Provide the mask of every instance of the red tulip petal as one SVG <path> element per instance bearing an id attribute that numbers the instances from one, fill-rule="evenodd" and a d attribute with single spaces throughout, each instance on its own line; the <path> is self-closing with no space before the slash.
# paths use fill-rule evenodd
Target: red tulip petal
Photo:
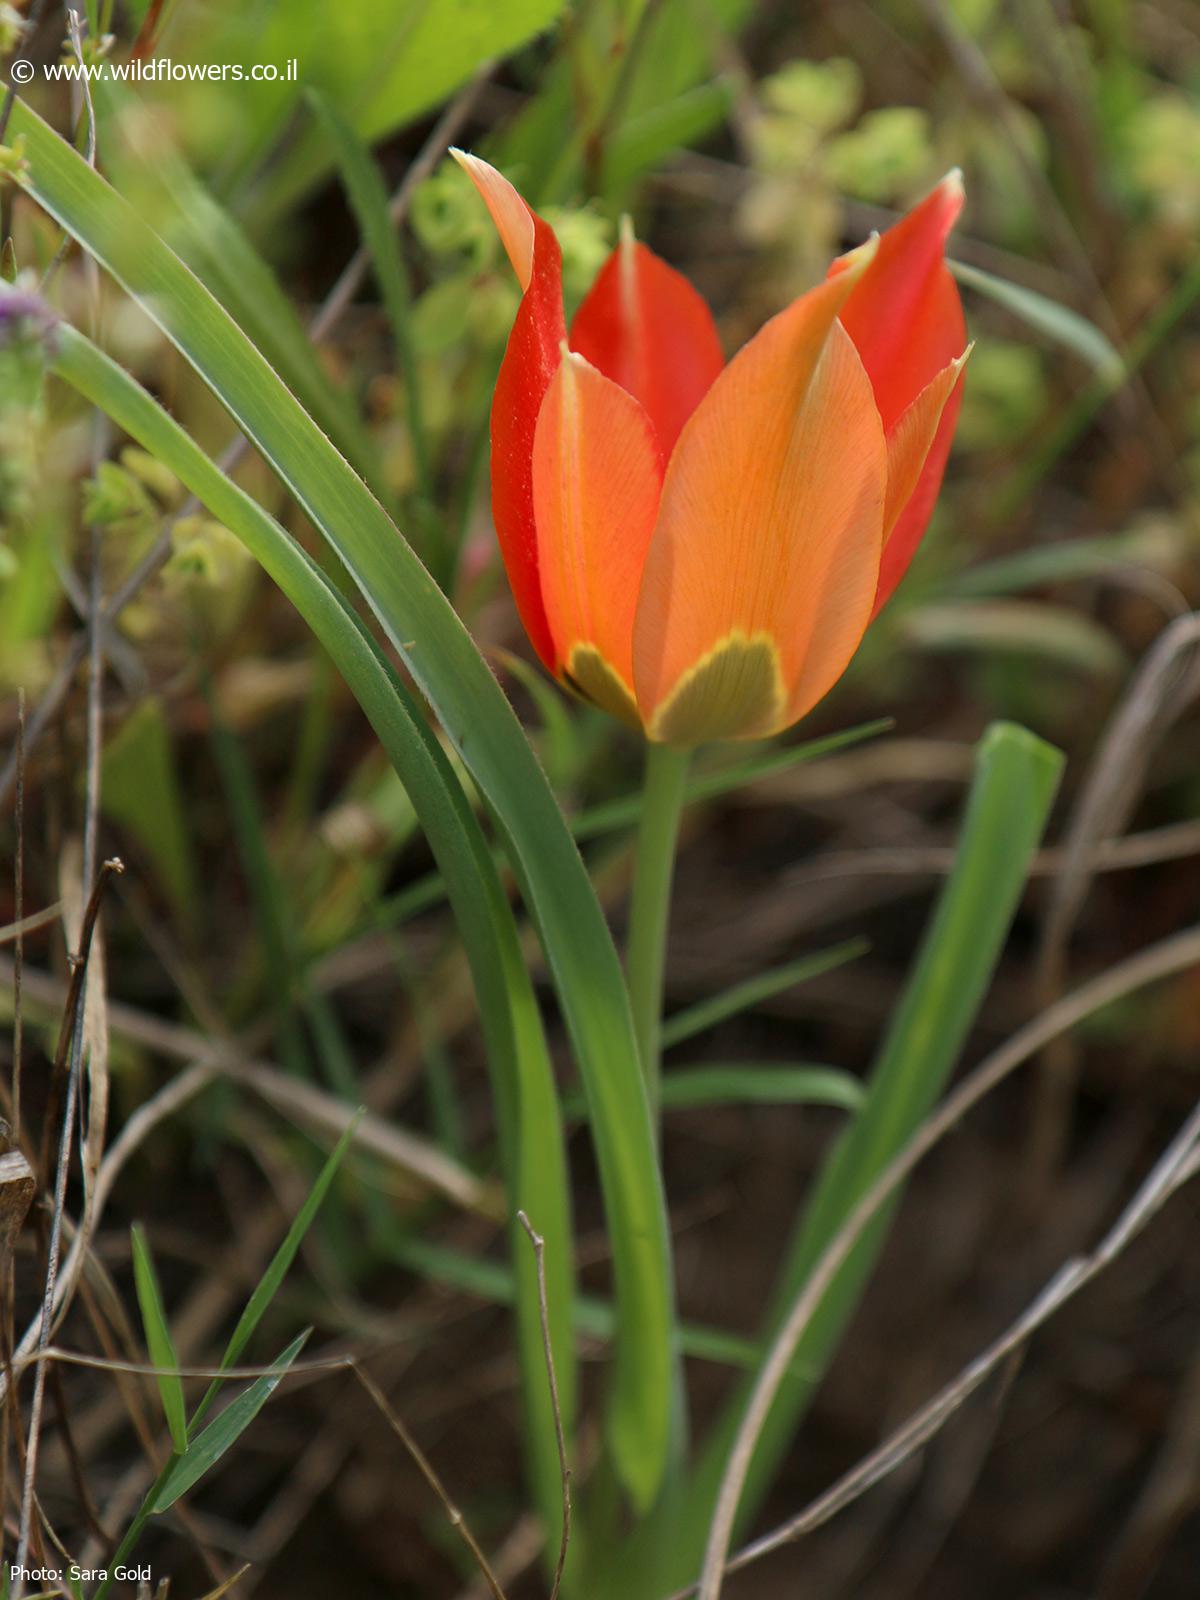
<path id="1" fill-rule="evenodd" d="M 639 705 L 652 737 L 683 745 L 718 738 L 760 737 L 788 726 L 814 704 L 840 676 L 865 631 L 877 582 L 887 470 L 885 439 L 863 364 L 836 317 L 855 280 L 848 273 L 813 290 L 775 318 L 731 361 L 687 425 L 668 466 L 659 517 L 647 557 L 634 630 L 634 671 Z"/>
<path id="2" fill-rule="evenodd" d="M 640 402 L 655 426 L 665 458 L 669 456 L 683 426 L 725 365 L 717 330 L 707 304 L 686 278 L 630 235 L 623 238 L 603 266 L 572 322 L 570 346 Z"/>
<path id="3" fill-rule="evenodd" d="M 501 551 L 522 623 L 541 660 L 552 672 L 557 666 L 540 583 L 533 498 L 532 455 L 538 412 L 559 364 L 566 331 L 562 298 L 560 248 L 552 229 L 527 206 L 510 183 L 484 161 L 455 152 L 458 160 L 474 181 L 491 214 L 525 292 L 515 319 L 495 388 L 491 412 L 492 511 Z"/>
<path id="4" fill-rule="evenodd" d="M 658 510 L 663 468 L 652 424 L 638 401 L 573 352 L 564 357 L 542 403 L 534 442 L 533 483 L 543 597 L 562 674 L 577 689 L 608 710 L 640 726 L 633 691 L 633 622 L 642 570 Z"/>
<path id="5" fill-rule="evenodd" d="M 840 319 L 854 342 L 870 378 L 885 431 L 890 434 L 921 392 L 965 350 L 966 331 L 959 292 L 944 262 L 945 241 L 964 203 L 961 176 L 955 171 L 880 238 L 878 252 L 844 306 Z M 885 602 L 906 570 L 922 538 L 939 491 L 957 419 L 961 391 L 956 388 L 942 412 L 940 425 L 919 477 L 889 537 L 882 562 L 876 610 Z"/>

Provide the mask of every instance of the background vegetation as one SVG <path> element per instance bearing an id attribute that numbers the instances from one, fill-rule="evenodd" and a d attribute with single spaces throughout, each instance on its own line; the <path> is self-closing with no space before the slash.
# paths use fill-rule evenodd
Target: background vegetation
<path id="1" fill-rule="evenodd" d="M 707 294 L 728 349 L 957 164 L 969 204 L 953 246 L 975 348 L 948 483 L 920 558 L 839 688 L 778 755 L 708 752 L 684 825 L 669 964 L 664 1160 L 689 1383 L 701 1419 L 715 1416 L 754 1349 L 795 1214 L 860 1092 L 954 848 L 977 740 L 998 717 L 1022 723 L 1066 753 L 1065 779 L 1003 958 L 961 1058 L 968 1066 L 1080 985 L 1193 923 L 1200 892 L 1195 644 L 1200 504 L 1200 20 L 1189 0 L 834 0 L 801 9 L 777 0 L 450 0 L 310 6 L 178 3 L 88 10 L 72 43 L 56 6 L 0 8 L 0 49 L 40 61 L 96 57 L 111 24 L 110 60 L 299 64 L 298 84 L 96 83 L 91 100 L 36 86 L 29 101 L 81 148 L 222 303 L 405 531 L 516 702 L 615 927 L 626 917 L 640 750 L 618 726 L 563 698 L 531 668 L 496 554 L 487 503 L 486 408 L 518 294 L 484 211 L 444 148 L 457 141 L 501 164 L 558 229 L 574 302 L 613 243 L 620 214 Z M 119 855 L 88 977 L 89 1128 L 81 1136 L 96 1229 L 55 1342 L 114 1370 L 48 1365 L 38 1490 L 45 1540 L 100 1566 L 188 1425 L 177 1390 L 119 1366 L 272 1362 L 311 1325 L 301 1364 L 195 1494 L 151 1521 L 138 1548 L 178 1596 L 210 1593 L 249 1562 L 236 1596 L 482 1594 L 473 1560 L 395 1428 L 402 1416 L 514 1598 L 547 1592 L 524 1465 L 510 1262 L 496 1173 L 503 1137 L 463 943 L 407 791 L 322 644 L 231 529 L 188 498 L 181 461 L 138 445 L 86 401 L 85 354 L 65 341 L 46 385 L 39 344 L 6 340 L 0 320 L 0 652 L 4 880 L 0 882 L 6 1117 L 31 1142 L 48 1195 L 61 1108 L 49 1091 L 90 863 Z M 1200 1554 L 1195 1195 L 1185 1190 L 1099 1280 L 1000 1367 L 933 1441 L 813 1535 L 729 1580 L 733 1596 L 1191 1596 Z M 1038 1052 L 918 1168 L 871 1286 L 759 1519 L 773 1527 L 826 1488 L 1017 1317 L 1058 1265 L 1101 1238 L 1196 1100 L 1197 979 L 1194 971 L 1105 1007 Z M 0 189 L 4 263 L 129 370 L 332 573 L 315 510 L 238 439 L 224 410 L 148 314 L 63 236 L 35 165 L 34 190 Z M 589 1403 L 611 1370 L 611 1269 L 586 1116 L 537 941 L 521 926 L 566 1103 L 582 1294 L 574 1315 Z M 52 1207 L 39 1203 L 18 1240 L 4 1318 L 11 1349 L 38 1308 Z M 28 1418 L 12 1407 L 1 1505 L 12 1552 Z M 795 760 L 800 741 L 863 730 L 820 760 Z M 22 121 L 14 115 L 4 167 L 20 180 Z M 109 244 L 138 270 L 132 232 Z"/>

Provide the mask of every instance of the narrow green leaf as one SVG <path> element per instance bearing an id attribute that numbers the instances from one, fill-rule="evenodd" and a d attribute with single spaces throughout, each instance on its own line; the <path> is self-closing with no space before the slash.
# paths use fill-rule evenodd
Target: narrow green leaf
<path id="1" fill-rule="evenodd" d="M 348 1149 L 362 1114 L 361 1109 L 353 1118 L 325 1162 L 304 1203 L 291 1224 L 286 1235 L 252 1293 L 227 1344 L 219 1365 L 222 1371 L 235 1366 L 280 1287 L 323 1201 Z M 218 1377 L 213 1379 L 188 1424 L 186 1437 L 194 1435 L 224 1381 Z"/>
<path id="2" fill-rule="evenodd" d="M 143 1229 L 136 1223 L 131 1229 L 132 1256 L 136 1291 L 150 1359 L 157 1370 L 156 1379 L 167 1424 L 175 1451 L 182 1452 L 187 1445 L 187 1428 L 183 1384 L 178 1372 L 179 1363 L 165 1315 L 157 1278 Z"/>
<path id="3" fill-rule="evenodd" d="M 958 282 L 991 300 L 1049 339 L 1069 349 L 1106 381 L 1118 381 L 1125 373 L 1125 361 L 1108 337 L 1092 322 L 1071 309 L 1037 292 L 959 261 L 947 263 Z"/>
<path id="4" fill-rule="evenodd" d="M 315 92 L 309 95 L 327 135 L 378 284 L 391 325 L 399 368 L 404 379 L 407 423 L 421 492 L 432 512 L 433 480 L 423 419 L 422 398 L 410 332 L 411 294 L 397 229 L 390 219 L 388 195 L 380 171 L 349 120 L 328 97 Z"/>
<path id="5" fill-rule="evenodd" d="M 151 1510 L 154 1515 L 163 1513 L 207 1474 L 237 1441 L 256 1417 L 303 1349 L 311 1330 L 305 1330 L 282 1353 L 275 1365 L 275 1370 L 260 1377 L 234 1399 L 218 1417 L 194 1439 L 171 1465 L 159 1486 Z"/>
<path id="6" fill-rule="evenodd" d="M 494 1304 L 512 1305 L 517 1284 L 511 1267 L 506 1263 L 472 1256 L 416 1238 L 402 1237 L 385 1247 L 392 1259 L 419 1276 Z M 751 1371 L 761 1359 L 762 1350 L 754 1341 L 711 1325 L 685 1321 L 679 1324 L 680 1349 L 686 1357 Z M 575 1331 L 582 1336 L 611 1343 L 615 1335 L 616 1320 L 613 1302 L 581 1294 L 572 1301 L 572 1320 Z"/>
<path id="7" fill-rule="evenodd" d="M 841 1069 L 819 1065 L 729 1062 L 671 1069 L 664 1074 L 661 1085 L 660 1106 L 664 1111 L 718 1105 L 757 1104 L 819 1104 L 854 1112 L 860 1109 L 866 1096 L 862 1080 Z M 569 1118 L 586 1118 L 587 1111 L 586 1097 L 575 1094 L 564 1097 L 564 1115 Z"/>
<path id="8" fill-rule="evenodd" d="M 801 983 L 835 969 L 859 957 L 870 948 L 866 939 L 856 938 L 762 973 L 672 1015 L 663 1025 L 662 1042 L 664 1050 L 682 1042 Z"/>
<path id="9" fill-rule="evenodd" d="M 724 1104 L 806 1104 L 830 1106 L 852 1112 L 858 1111 L 866 1100 L 862 1080 L 841 1069 L 816 1065 L 787 1065 L 736 1063 L 714 1064 L 670 1070 L 663 1077 L 661 1103 L 665 1110 Z"/>
<path id="10" fill-rule="evenodd" d="M 535 1499 L 548 1530 L 556 1530 L 561 1512 L 561 1490 L 554 1420 L 547 1389 L 535 1259 L 514 1215 L 523 1208 L 546 1240 L 547 1295 L 564 1425 L 571 1436 L 577 1401 L 577 1365 L 569 1328 L 573 1264 L 568 1186 L 557 1092 L 540 1016 L 513 915 L 482 831 L 444 750 L 411 696 L 344 597 L 279 525 L 217 468 L 136 382 L 71 327 L 61 328 L 55 371 L 166 464 L 227 528 L 238 536 L 301 613 L 359 701 L 418 813 L 441 871 L 475 981 L 496 1101 L 503 1161 L 512 1198 L 511 1239 L 518 1281 L 517 1332 Z"/>
<path id="11" fill-rule="evenodd" d="M 806 1205 L 774 1293 L 763 1338 L 765 1348 L 817 1260 L 861 1195 L 922 1122 L 946 1083 L 961 1053 L 1001 952 L 1056 791 L 1062 767 L 1061 753 L 1020 727 L 998 722 L 981 739 L 953 872 L 944 887 L 876 1059 L 864 1106 L 839 1138 Z M 670 1592 L 694 1580 L 703 1552 L 714 1499 L 752 1380 L 738 1385 L 683 1495 L 659 1517 L 651 1517 L 623 1548 L 619 1564 L 596 1579 L 594 1600 Z M 759 1442 L 740 1512 L 748 1520 L 760 1504 L 777 1467 L 858 1303 L 890 1229 L 894 1205 L 866 1233 L 832 1284 L 797 1351 L 797 1363 L 811 1375 L 786 1379 Z"/>
<path id="12" fill-rule="evenodd" d="M 723 763 L 689 777 L 684 794 L 685 804 L 699 803 L 737 791 L 754 783 L 866 741 L 890 730 L 894 724 L 891 718 L 883 718 L 796 745 L 772 746 L 753 756 Z M 639 792 L 597 805 L 583 812 L 571 821 L 572 832 L 579 842 L 635 825 L 640 814 L 641 796 Z"/>
<path id="13" fill-rule="evenodd" d="M 273 270 L 240 226 L 201 182 L 167 139 L 146 143 L 147 120 L 133 93 L 119 83 L 98 80 L 93 89 L 104 125 L 103 146 L 106 170 L 115 186 L 141 214 L 152 219 L 164 237 L 252 340 L 303 406 L 386 504 L 391 500 L 377 452 L 351 396 L 329 376 Z"/>
<path id="14" fill-rule="evenodd" d="M 196 868 L 191 835 L 169 731 L 161 700 L 148 695 L 106 742 L 103 754 L 101 804 L 105 814 L 128 830 L 146 852 L 182 924 L 194 927 L 198 901 Z"/>
<path id="15" fill-rule="evenodd" d="M 1023 662 L 1041 660 L 1105 678 L 1120 677 L 1129 668 L 1126 654 L 1110 631 L 1071 608 L 1030 601 L 998 599 L 951 602 L 920 607 L 905 614 L 901 625 L 906 637 L 927 650 L 1017 655 Z"/>
<path id="16" fill-rule="evenodd" d="M 253 773 L 236 736 L 223 723 L 209 685 L 204 686 L 209 711 L 211 743 L 241 864 L 249 889 L 266 970 L 266 978 L 275 1019 L 277 1045 L 290 1072 L 301 1077 L 308 1075 L 308 1058 L 296 1004 L 295 985 L 302 968 L 294 938 L 294 918 L 267 842 Z"/>
<path id="17" fill-rule="evenodd" d="M 11 127 L 26 138 L 22 186 L 123 284 L 212 388 L 344 562 L 493 812 L 539 934 L 593 1110 L 592 1128 L 611 1239 L 622 1338 L 616 1349 L 607 1419 L 608 1438 L 622 1480 L 637 1506 L 648 1507 L 661 1483 L 668 1459 L 673 1389 L 673 1299 L 669 1233 L 653 1132 L 622 971 L 605 917 L 548 782 L 505 696 L 453 609 L 375 499 L 235 324 L 145 222 L 19 98 Z"/>
<path id="18" fill-rule="evenodd" d="M 1061 540 L 1045 545 L 1036 545 L 972 566 L 943 582 L 944 592 L 966 599 L 1004 597 L 1025 589 L 1081 578 L 1085 579 L 1131 567 L 1148 567 L 1169 572 L 1184 556 L 1185 535 L 1171 526 L 1157 523 L 1125 534 Z"/>

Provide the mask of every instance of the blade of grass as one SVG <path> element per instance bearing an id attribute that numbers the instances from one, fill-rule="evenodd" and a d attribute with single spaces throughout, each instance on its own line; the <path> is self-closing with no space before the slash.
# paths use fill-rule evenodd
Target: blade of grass
<path id="1" fill-rule="evenodd" d="M 183 1385 L 178 1373 L 179 1362 L 164 1311 L 156 1272 L 143 1229 L 136 1223 L 131 1229 L 132 1258 L 136 1292 L 151 1362 L 157 1369 L 156 1380 L 174 1450 L 181 1454 L 187 1447 L 187 1427 Z"/>
<path id="2" fill-rule="evenodd" d="M 390 198 L 376 162 L 348 119 L 327 95 L 310 90 L 308 96 L 325 131 L 370 260 L 392 331 L 397 363 L 404 385 L 407 425 L 420 494 L 420 518 L 427 545 L 435 533 L 434 486 L 416 359 L 410 334 L 411 292 L 397 231 L 389 214 Z M 446 549 L 429 547 L 428 554 L 436 559 L 438 572 L 444 581 L 448 575 Z"/>
<path id="3" fill-rule="evenodd" d="M 713 799 L 738 790 L 762 778 L 769 777 L 859 743 L 892 729 L 892 719 L 879 719 L 836 734 L 781 749 L 772 749 L 756 757 L 722 766 L 689 779 L 684 796 L 685 805 Z M 637 826 L 643 799 L 639 791 L 590 808 L 568 822 L 578 843 Z M 441 903 L 446 892 L 438 874 L 428 874 L 380 905 L 378 925 L 395 927 Z"/>
<path id="4" fill-rule="evenodd" d="M 1106 382 L 1120 382 L 1125 373 L 1125 361 L 1108 337 L 1092 322 L 1073 310 L 1037 292 L 960 261 L 950 261 L 946 264 L 959 283 L 991 300 L 1049 339 L 1072 351 Z"/>
<path id="5" fill-rule="evenodd" d="M 185 1452 L 173 1463 L 157 1489 L 151 1510 L 156 1515 L 168 1510 L 180 1497 L 200 1481 L 237 1441 L 261 1410 L 304 1347 L 311 1331 L 306 1329 L 283 1351 L 275 1364 L 275 1370 L 257 1379 L 231 1402 L 221 1414 L 189 1443 Z"/>
<path id="6" fill-rule="evenodd" d="M 286 1068 L 299 1078 L 309 1076 L 309 1059 L 296 1005 L 295 980 L 302 967 L 293 941 L 294 917 L 270 853 L 253 775 L 240 744 L 219 714 L 210 682 L 205 678 L 203 686 L 209 713 L 211 744 L 234 838 L 248 887 L 266 968 L 265 976 L 275 1019 L 276 1042 Z"/>
<path id="7" fill-rule="evenodd" d="M 875 737 L 892 729 L 892 718 L 883 718 L 796 745 L 774 747 L 746 759 L 741 759 L 689 777 L 684 792 L 685 805 L 718 798 L 767 777 L 773 776 Z M 641 793 L 636 792 L 590 808 L 571 821 L 572 832 L 579 842 L 636 825 L 641 810 Z"/>
<path id="8" fill-rule="evenodd" d="M 843 1069 L 813 1064 L 763 1064 L 730 1062 L 678 1068 L 667 1071 L 662 1079 L 660 1104 L 663 1110 L 739 1104 L 819 1104 L 857 1112 L 866 1099 L 863 1082 Z M 576 1094 L 564 1096 L 563 1108 L 565 1118 L 586 1118 L 587 1112 L 586 1097 Z"/>
<path id="9" fill-rule="evenodd" d="M 318 424 L 387 504 L 390 498 L 376 449 L 349 395 L 331 379 L 275 274 L 238 223 L 199 180 L 168 139 L 155 139 L 151 150 L 144 149 L 146 118 L 133 93 L 116 82 L 96 81 L 97 112 L 104 120 L 105 168 L 116 188 L 154 220 L 165 238 L 236 321 Z"/>
<path id="10" fill-rule="evenodd" d="M 507 1263 L 474 1257 L 418 1238 L 402 1235 L 385 1244 L 389 1258 L 416 1274 L 493 1304 L 513 1305 L 516 1289 L 514 1274 Z M 680 1348 L 684 1356 L 746 1371 L 752 1370 L 761 1358 L 761 1349 L 755 1341 L 707 1324 L 683 1321 L 679 1325 Z M 578 1334 L 610 1344 L 617 1328 L 613 1302 L 588 1295 L 577 1295 L 572 1304 L 572 1323 Z"/>
<path id="11" fill-rule="evenodd" d="M 1169 569 L 1177 556 L 1177 541 L 1156 528 L 1116 535 L 1061 540 L 1048 545 L 1036 546 L 969 567 L 946 581 L 942 591 L 949 596 L 967 599 L 1003 597 L 1025 589 L 1092 576 L 1131 566 L 1146 566 Z"/>
<path id="12" fill-rule="evenodd" d="M 61 376 L 172 469 L 222 524 L 237 535 L 305 618 L 369 718 L 419 815 L 442 873 L 475 981 L 495 1096 L 511 1205 L 536 1217 L 547 1244 L 547 1282 L 564 1420 L 569 1431 L 574 1421 L 578 1377 L 569 1331 L 573 1264 L 569 1200 L 557 1093 L 533 987 L 522 957 L 516 925 L 485 839 L 450 762 L 410 695 L 343 596 L 292 539 L 250 497 L 225 477 L 182 430 L 133 379 L 75 330 L 62 327 L 54 366 Z M 518 1274 L 517 1333 L 536 1501 L 550 1530 L 556 1530 L 560 1489 L 557 1448 L 545 1379 L 536 1271 L 514 1219 L 511 1225 Z"/>
<path id="13" fill-rule="evenodd" d="M 866 953 L 870 946 L 865 939 L 856 938 L 762 973 L 672 1015 L 662 1026 L 662 1048 L 669 1048 L 716 1026 L 721 1022 L 817 976 L 836 969 Z"/>
<path id="14" fill-rule="evenodd" d="M 665 1110 L 727 1104 L 800 1104 L 823 1105 L 857 1113 L 865 1103 L 865 1088 L 860 1079 L 840 1069 L 816 1065 L 761 1065 L 734 1063 L 675 1069 L 663 1075 L 662 1104 Z"/>
<path id="15" fill-rule="evenodd" d="M 994 971 L 1057 788 L 1062 766 L 1060 753 L 1021 727 L 993 724 L 980 742 L 953 874 L 944 887 L 903 993 L 893 1014 L 867 1087 L 866 1103 L 833 1148 L 808 1202 L 774 1291 L 763 1344 L 768 1346 L 800 1287 L 856 1201 L 923 1119 L 955 1066 Z M 696 1579 L 720 1482 L 752 1389 L 749 1379 L 738 1385 L 684 1493 L 659 1519 L 651 1518 L 623 1550 L 619 1572 L 613 1567 L 596 1581 L 595 1596 L 632 1600 L 669 1593 Z M 739 1510 L 743 1521 L 756 1510 L 857 1305 L 888 1234 L 895 1206 L 882 1213 L 840 1270 L 797 1350 L 797 1360 L 808 1376 L 786 1376 L 758 1441 Z"/>
<path id="16" fill-rule="evenodd" d="M 637 1506 L 648 1507 L 661 1485 L 671 1439 L 673 1299 L 669 1233 L 653 1134 L 622 971 L 607 923 L 555 798 L 508 702 L 454 611 L 375 499 L 231 319 L 137 214 L 18 97 L 11 126 L 26 139 L 20 185 L 130 291 L 213 390 L 344 562 L 444 729 L 495 817 L 539 933 L 593 1111 L 592 1128 L 611 1238 L 621 1328 L 607 1410 L 607 1436 L 621 1479 Z M 547 1232 L 535 1206 L 526 1205 L 540 1232 Z"/>
<path id="17" fill-rule="evenodd" d="M 350 1144 L 362 1115 L 361 1110 L 352 1120 L 324 1164 L 306 1199 L 251 1295 L 228 1342 L 219 1364 L 222 1371 L 234 1367 L 280 1287 L 310 1226 L 328 1191 Z M 184 1440 L 194 1435 L 214 1400 L 224 1380 L 217 1376 L 211 1382 L 188 1424 Z"/>

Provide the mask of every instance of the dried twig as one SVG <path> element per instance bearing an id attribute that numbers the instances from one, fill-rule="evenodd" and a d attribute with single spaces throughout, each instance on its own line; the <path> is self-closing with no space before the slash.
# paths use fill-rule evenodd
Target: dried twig
<path id="1" fill-rule="evenodd" d="M 23 687 L 18 690 L 17 733 L 15 754 L 16 772 L 14 892 L 14 925 L 16 929 L 13 962 L 13 1003 L 14 1009 L 12 1091 L 12 1138 L 14 1143 L 19 1142 L 21 1131 L 21 1082 L 23 1059 L 23 1026 L 22 981 L 24 954 L 24 940 L 25 774 L 25 692 Z"/>
<path id="2" fill-rule="evenodd" d="M 866 1190 L 818 1260 L 782 1324 L 761 1367 L 729 1457 L 717 1497 L 699 1590 L 701 1600 L 717 1600 L 739 1504 L 758 1440 L 781 1382 L 794 1361 L 799 1342 L 835 1277 L 871 1222 L 921 1159 L 954 1127 L 963 1115 L 1048 1042 L 1095 1011 L 1148 984 L 1200 962 L 1200 928 L 1191 928 L 1143 951 L 1098 976 L 1033 1020 L 990 1056 L 948 1096 Z"/>
<path id="3" fill-rule="evenodd" d="M 97 918 L 110 878 L 124 872 L 123 862 L 115 857 L 104 862 L 89 897 L 75 950 L 71 958 L 71 976 L 66 993 L 55 1058 L 52 1069 L 39 1169 L 45 1178 L 49 1170 L 49 1145 L 57 1119 L 58 1107 L 64 1085 L 69 1079 L 74 1042 L 82 1033 L 87 970 Z"/>
<path id="4" fill-rule="evenodd" d="M 477 1565 L 494 1600 L 506 1600 L 500 1583 L 459 1508 L 454 1504 L 436 1471 L 376 1383 L 357 1361 L 349 1360 L 348 1364 L 359 1382 L 388 1422 L 444 1509 L 449 1522 L 466 1546 Z"/>
<path id="5" fill-rule="evenodd" d="M 1067 945 L 1097 870 L 1098 841 L 1124 828 L 1143 788 L 1154 744 L 1183 710 L 1197 687 L 1188 669 L 1200 636 L 1200 612 L 1177 618 L 1164 629 L 1139 666 L 1096 751 L 1066 828 L 1061 869 L 1054 881 L 1041 931 L 1037 978 L 1039 1002 L 1044 1006 L 1055 1003 L 1065 984 Z M 1074 1055 L 1063 1040 L 1058 1048 L 1048 1051 L 1037 1084 L 1037 1098 L 1031 1125 L 1031 1149 L 1026 1163 L 1031 1205 L 1035 1205 L 1061 1159 L 1070 1128 L 1075 1072 Z"/>
<path id="6" fill-rule="evenodd" d="M 926 1444 L 981 1384 L 1046 1322 L 1119 1256 L 1169 1199 L 1200 1170 L 1200 1109 L 1198 1105 L 1107 1234 L 1090 1254 L 1066 1262 L 1021 1316 L 995 1341 L 879 1447 L 794 1518 L 744 1547 L 722 1569 L 720 1577 L 737 1571 L 786 1544 L 808 1534 L 842 1510 Z M 685 1600 L 697 1591 L 695 1585 L 671 1595 L 670 1600 Z"/>
<path id="7" fill-rule="evenodd" d="M 531 1241 L 535 1255 L 542 1337 L 562 1481 L 562 1525 L 559 1549 L 549 1600 L 557 1600 L 569 1546 L 571 1513 L 571 1470 L 568 1459 L 551 1339 L 545 1268 L 545 1239 L 536 1232 L 524 1210 L 517 1210 L 517 1219 Z"/>
<path id="8" fill-rule="evenodd" d="M 88 958 L 105 888 L 111 875 L 124 870 L 121 862 L 115 858 L 104 863 L 96 879 L 84 916 L 79 949 L 75 957 L 59 1049 L 59 1062 L 69 1047 L 71 1057 L 66 1083 L 42 1308 L 37 1337 L 39 1348 L 48 1345 L 56 1293 L 68 1173 L 70 1162 L 81 1061 L 86 977 Z M 18 1570 L 25 1565 L 31 1531 L 41 1418 L 45 1391 L 45 1368 L 40 1365 L 34 1374 L 15 1565 L 18 1571 L 13 1590 L 13 1600 L 20 1600 L 24 1585 Z"/>

